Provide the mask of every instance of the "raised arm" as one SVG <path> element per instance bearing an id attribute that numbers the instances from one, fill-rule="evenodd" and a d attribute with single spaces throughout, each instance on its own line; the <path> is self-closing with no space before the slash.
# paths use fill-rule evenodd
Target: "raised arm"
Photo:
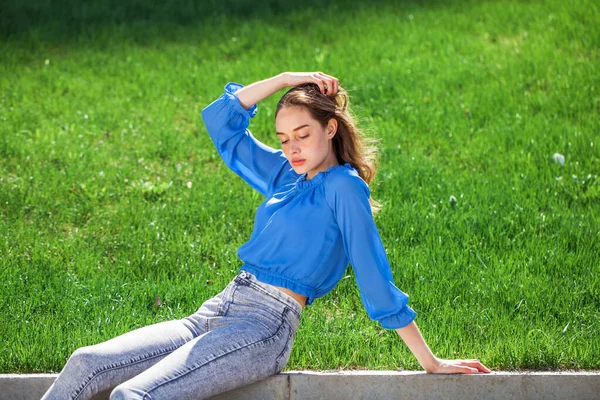
<path id="1" fill-rule="evenodd" d="M 288 87 L 286 80 L 286 73 L 282 73 L 270 78 L 255 82 L 237 91 L 236 94 L 241 104 L 245 109 L 249 109 L 253 105 L 258 103 L 278 91 Z"/>
<path id="2" fill-rule="evenodd" d="M 315 82 L 323 91 L 325 83 L 329 89 L 327 93 L 333 95 L 337 92 L 338 86 L 337 79 L 319 72 L 306 73 L 302 72 L 284 72 L 276 76 L 253 83 L 245 87 L 239 83 L 229 82 L 225 87 L 224 93 L 217 99 L 202 110 L 202 117 L 208 132 L 221 157 L 228 167 L 242 178 L 256 190 L 266 197 L 270 196 L 276 188 L 296 178 L 296 175 L 282 150 L 273 148 L 257 140 L 248 129 L 250 119 L 257 114 L 257 103 L 281 89 L 307 82 Z"/>
<path id="3" fill-rule="evenodd" d="M 261 142 L 253 136 L 248 128 L 250 120 L 257 114 L 257 107 L 256 103 L 280 88 L 282 84 L 279 76 L 249 85 L 250 90 L 246 90 L 243 85 L 230 81 L 225 87 L 222 95 L 202 110 L 202 117 L 208 132 L 219 154 L 227 166 L 256 190 L 267 198 L 280 183 L 284 182 L 286 177 L 293 177 L 287 173 L 292 169 L 282 150 L 275 149 Z"/>
<path id="4" fill-rule="evenodd" d="M 276 76 L 256 82 L 240 90 L 236 93 L 243 107 L 247 109 L 278 91 L 284 88 L 298 85 L 307 82 L 311 82 L 317 84 L 323 93 L 330 95 L 335 95 L 339 87 L 339 81 L 335 77 L 319 72 L 284 72 Z"/>

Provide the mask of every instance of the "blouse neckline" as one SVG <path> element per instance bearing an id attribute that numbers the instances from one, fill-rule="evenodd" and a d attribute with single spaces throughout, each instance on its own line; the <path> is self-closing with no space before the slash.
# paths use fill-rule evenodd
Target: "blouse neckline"
<path id="1" fill-rule="evenodd" d="M 330 172 L 337 169 L 344 168 L 353 169 L 349 162 L 344 164 L 340 164 L 329 167 L 326 171 L 319 171 L 311 180 L 306 180 L 308 172 L 301 175 L 296 182 L 296 188 L 299 192 L 316 186 L 320 184 Z"/>

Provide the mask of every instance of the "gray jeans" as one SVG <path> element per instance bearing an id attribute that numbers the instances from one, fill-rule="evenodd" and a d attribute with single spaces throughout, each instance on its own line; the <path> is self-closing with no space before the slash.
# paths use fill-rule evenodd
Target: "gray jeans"
<path id="1" fill-rule="evenodd" d="M 203 303 L 195 313 L 181 319 L 157 323 L 131 331 L 104 342 L 75 350 L 56 379 L 41 399 L 88 399 L 95 394 L 113 388 L 109 399 L 204 399 L 266 378 L 281 372 L 288 361 L 299 324 L 302 307 L 295 299 L 278 289 L 257 280 L 254 275 L 246 271 L 240 271 L 221 293 Z"/>

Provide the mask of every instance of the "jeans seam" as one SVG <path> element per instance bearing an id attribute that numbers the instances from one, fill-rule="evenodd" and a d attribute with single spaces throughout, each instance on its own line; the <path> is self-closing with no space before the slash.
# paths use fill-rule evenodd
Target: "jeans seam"
<path id="1" fill-rule="evenodd" d="M 219 302 L 217 306 L 216 315 L 221 315 L 221 310 L 222 306 L 226 300 L 229 290 L 228 291 L 229 287 L 227 287 L 225 291 L 223 293 L 222 297 Z"/>
<path id="2" fill-rule="evenodd" d="M 232 285 L 226 291 L 223 295 L 221 300 L 218 305 L 216 315 L 219 316 L 225 316 L 227 313 L 229 309 L 230 304 L 232 301 L 234 293 L 237 289 L 239 285 Z"/>
<path id="3" fill-rule="evenodd" d="M 216 360 L 233 353 L 239 350 L 265 342 L 270 340 L 279 334 L 285 324 L 286 324 L 285 319 L 279 326 L 276 332 L 270 336 L 266 338 L 244 345 L 225 353 L 211 359 L 199 365 L 193 367 L 186 371 L 171 379 L 166 382 L 159 383 L 153 387 L 148 390 L 147 393 L 156 389 L 164 385 L 171 383 L 188 374 Z"/>
<path id="4" fill-rule="evenodd" d="M 126 367 L 161 356 L 167 353 L 174 351 L 179 346 L 172 346 L 165 349 L 165 351 L 154 352 L 138 360 L 132 361 L 126 361 L 122 363 L 115 365 L 115 363 L 112 363 L 100 368 L 93 371 L 86 381 L 85 380 L 80 389 L 76 390 L 74 395 L 72 398 L 73 400 L 77 400 L 82 393 L 84 389 L 88 386 L 93 379 L 99 376 L 104 373 L 115 370 L 121 368 Z"/>
<path id="5" fill-rule="evenodd" d="M 287 325 L 287 326 L 290 330 L 289 335 L 288 333 L 287 338 L 284 347 L 276 359 L 276 370 L 279 369 L 279 363 L 281 359 L 285 353 L 288 349 L 289 343 L 291 338 L 292 330 L 293 329 L 291 325 L 287 320 L 287 318 L 286 314 L 288 310 L 293 311 L 286 307 L 286 308 L 283 313 L 282 317 L 285 322 L 281 325 Z"/>

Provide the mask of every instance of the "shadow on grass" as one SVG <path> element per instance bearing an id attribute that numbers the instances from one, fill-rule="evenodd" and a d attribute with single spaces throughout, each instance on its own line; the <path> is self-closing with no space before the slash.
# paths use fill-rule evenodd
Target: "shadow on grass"
<path id="1" fill-rule="evenodd" d="M 391 1 L 377 0 L 366 2 L 362 0 L 305 0 L 301 1 L 275 0 L 260 1 L 254 0 L 171 0 L 167 1 L 121 0 L 56 0 L 22 0 L 16 1 L 4 0 L 0 8 L 0 37 L 6 42 L 37 42 L 58 45 L 67 45 L 74 42 L 93 41 L 94 33 L 109 28 L 118 27 L 137 39 L 150 40 L 178 28 L 202 25 L 218 27 L 224 24 L 245 19 L 258 19 L 270 24 L 293 24 L 293 14 L 310 11 L 309 15 L 322 15 L 324 19 L 334 19 L 339 14 L 351 13 L 355 10 L 376 7 L 392 7 L 402 10 L 411 10 L 417 8 L 446 7 L 452 3 L 464 3 L 468 1 L 418 0 Z"/>

